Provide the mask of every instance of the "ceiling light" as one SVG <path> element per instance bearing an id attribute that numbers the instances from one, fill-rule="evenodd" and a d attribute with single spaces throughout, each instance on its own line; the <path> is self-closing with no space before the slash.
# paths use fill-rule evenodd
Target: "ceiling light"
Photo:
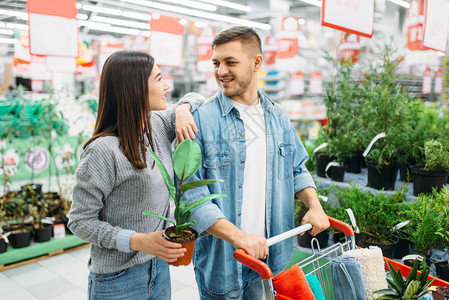
<path id="1" fill-rule="evenodd" d="M 94 30 L 104 31 L 117 33 L 133 35 L 139 35 L 141 30 L 113 26 L 104 23 L 100 23 L 89 21 L 78 21 L 78 25 L 80 26 L 84 26 Z"/>
<path id="2" fill-rule="evenodd" d="M 212 20 L 241 25 L 262 29 L 266 30 L 270 30 L 271 26 L 268 24 L 246 20 L 241 19 L 207 12 L 190 9 L 159 3 L 154 2 L 146 0 L 122 0 L 125 2 L 137 4 L 144 6 L 162 10 L 171 12 L 176 13 L 198 17 Z"/>
<path id="3" fill-rule="evenodd" d="M 204 22 L 196 21 L 195 23 L 194 21 L 194 26 L 200 28 L 204 28 L 208 26 L 208 24 Z"/>
<path id="4" fill-rule="evenodd" d="M 148 14 L 137 13 L 128 11 L 123 11 L 122 16 L 135 19 L 143 20 L 147 21 L 151 20 L 151 16 L 148 12 Z"/>
<path id="5" fill-rule="evenodd" d="M 82 9 L 85 10 L 90 11 L 103 13 L 112 15 L 116 15 L 118 16 L 122 15 L 122 10 L 109 8 L 96 6 L 90 5 L 82 5 Z"/>
<path id="6" fill-rule="evenodd" d="M 212 5 L 201 3 L 196 1 L 186 0 L 158 0 L 161 2 L 165 2 L 173 4 L 178 4 L 189 7 L 196 8 L 209 11 L 216 11 L 217 9 L 218 8 L 214 5 Z"/>
<path id="7" fill-rule="evenodd" d="M 144 29 L 149 30 L 150 28 L 150 24 L 148 23 L 144 23 L 132 21 L 123 20 L 98 16 L 92 16 L 89 20 L 96 22 L 106 23 L 123 26 L 141 29 Z"/>
<path id="8" fill-rule="evenodd" d="M 76 17 L 78 20 L 86 20 L 88 19 L 88 15 L 86 14 L 78 13 Z"/>
<path id="9" fill-rule="evenodd" d="M 410 3 L 407 2 L 402 0 L 389 0 L 389 1 L 394 3 L 403 7 L 408 8 L 410 7 Z"/>
<path id="10" fill-rule="evenodd" d="M 234 9 L 242 11 L 249 12 L 251 11 L 251 8 L 247 6 L 231 2 L 222 0 L 198 0 L 200 1 L 210 3 L 217 5 Z"/>
<path id="11" fill-rule="evenodd" d="M 28 30 L 29 28 L 30 27 L 26 24 L 7 23 L 5 23 L 5 24 L 7 28 L 16 29 Z"/>
<path id="12" fill-rule="evenodd" d="M 11 35 L 15 34 L 14 33 L 14 31 L 9 29 L 0 29 L 0 34 Z"/>
<path id="13" fill-rule="evenodd" d="M 28 19 L 28 13 L 11 10 L 8 10 L 0 9 L 0 15 L 4 15 L 13 16 L 17 17 L 21 19 L 26 20 Z"/>
<path id="14" fill-rule="evenodd" d="M 322 6 L 322 2 L 317 0 L 300 0 L 300 1 L 316 6 L 320 7 Z"/>
<path id="15" fill-rule="evenodd" d="M 9 38 L 0 38 L 0 44 L 15 44 L 16 40 L 17 39 Z"/>

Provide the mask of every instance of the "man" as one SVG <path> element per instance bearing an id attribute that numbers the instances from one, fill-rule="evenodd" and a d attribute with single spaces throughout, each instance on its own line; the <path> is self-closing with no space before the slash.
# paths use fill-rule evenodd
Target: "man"
<path id="1" fill-rule="evenodd" d="M 225 183 L 215 183 L 186 195 L 189 201 L 209 193 L 228 194 L 227 198 L 216 199 L 199 207 L 194 211 L 192 219 L 197 221 L 195 228 L 199 233 L 208 232 L 200 238 L 195 246 L 194 263 L 196 277 L 202 299 L 261 299 L 263 291 L 259 275 L 232 258 L 233 251 L 237 248 L 244 248 L 251 256 L 266 260 L 273 273 L 282 271 L 292 256 L 293 246 L 292 239 L 276 244 L 268 249 L 266 239 L 292 229 L 294 225 L 294 201 L 295 195 L 305 203 L 309 209 L 302 222 L 314 225 L 310 234 L 315 235 L 330 226 L 318 199 L 313 180 L 304 165 L 308 158 L 307 153 L 285 112 L 262 91 L 257 89 L 257 74 L 263 62 L 260 38 L 252 28 L 237 26 L 222 32 L 214 39 L 212 46 L 214 50 L 213 60 L 215 76 L 221 90 L 198 109 L 194 115 L 195 122 L 199 131 L 196 140 L 202 149 L 203 161 L 197 175 L 200 179 L 224 179 Z"/>

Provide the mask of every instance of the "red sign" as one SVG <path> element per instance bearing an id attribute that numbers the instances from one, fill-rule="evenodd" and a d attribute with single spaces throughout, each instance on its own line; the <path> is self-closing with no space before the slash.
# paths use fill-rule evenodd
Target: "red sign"
<path id="1" fill-rule="evenodd" d="M 431 92 L 431 78 L 432 72 L 430 67 L 426 67 L 426 68 L 423 75 L 423 81 L 422 90 L 422 94 L 430 94 Z"/>
<path id="2" fill-rule="evenodd" d="M 264 64 L 267 65 L 271 65 L 275 64 L 276 60 L 277 50 L 277 41 L 275 37 L 273 36 L 267 36 L 265 40 L 264 53 Z"/>
<path id="3" fill-rule="evenodd" d="M 197 51 L 198 61 L 210 61 L 212 58 L 213 54 L 213 50 L 211 44 L 216 33 L 214 27 L 210 26 L 208 26 L 204 28 L 200 28 L 199 32 L 198 33 L 198 44 Z"/>
<path id="4" fill-rule="evenodd" d="M 360 44 L 360 36 L 359 36 L 355 34 L 345 34 L 342 43 L 340 44 L 338 48 L 338 52 L 339 60 L 342 61 L 347 61 L 351 58 L 351 63 L 353 63 L 357 62 L 359 58 L 361 45 Z"/>
<path id="5" fill-rule="evenodd" d="M 296 38 L 281 38 L 277 41 L 278 47 L 277 57 L 280 59 L 286 59 L 291 58 L 295 56 L 299 53 L 299 48 L 298 39 Z"/>
<path id="6" fill-rule="evenodd" d="M 411 50 L 425 50 L 422 46 L 423 33 L 424 13 L 424 0 L 413 0 L 410 2 L 410 6 L 408 10 L 408 15 L 407 22 L 408 26 L 407 33 L 407 47 Z"/>

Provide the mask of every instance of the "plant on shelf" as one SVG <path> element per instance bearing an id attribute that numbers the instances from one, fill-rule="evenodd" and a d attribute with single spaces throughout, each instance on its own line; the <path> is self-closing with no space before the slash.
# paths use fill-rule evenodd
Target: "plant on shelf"
<path id="1" fill-rule="evenodd" d="M 359 188 L 354 186 L 351 188 L 337 188 L 336 195 L 340 206 L 345 209 L 349 208 L 353 211 L 360 233 L 357 237 L 357 241 L 358 245 L 364 247 L 375 244 L 382 248 L 384 256 L 391 257 L 394 255 L 394 248 L 398 241 L 396 237 L 397 231 L 393 228 L 399 223 L 406 220 L 403 216 L 397 214 L 404 207 L 405 194 L 405 187 L 398 190 L 392 195 L 387 195 L 384 193 L 373 194 L 368 191 L 364 192 Z"/>
<path id="2" fill-rule="evenodd" d="M 428 195 L 424 194 L 419 195 L 416 202 L 407 203 L 406 208 L 400 212 L 401 216 L 410 221 L 408 226 L 410 229 L 409 233 L 411 242 L 415 243 L 415 249 L 418 254 L 428 258 L 432 249 L 449 247 L 449 223 L 448 219 L 449 215 L 449 191 L 444 187 L 439 193 L 435 188 L 433 193 Z"/>
<path id="3" fill-rule="evenodd" d="M 195 188 L 219 182 L 223 182 L 223 180 L 215 179 L 188 181 L 199 169 L 201 162 L 201 151 L 199 145 L 195 142 L 191 140 L 185 140 L 178 145 L 173 154 L 173 162 L 174 172 L 178 180 L 176 186 L 166 169 L 155 153 L 149 147 L 147 148 L 161 173 L 170 195 L 170 199 L 174 201 L 175 206 L 174 217 L 174 221 L 164 216 L 151 212 L 143 212 L 143 215 L 148 215 L 160 218 L 174 225 L 168 228 L 163 232 L 166 238 L 175 242 L 187 242 L 194 241 L 198 235 L 195 230 L 191 229 L 190 226 L 195 224 L 196 220 L 190 220 L 194 208 L 216 198 L 225 197 L 227 195 L 219 194 L 211 194 L 191 202 L 181 200 L 184 193 Z M 174 265 L 189 264 L 193 253 L 189 255 L 186 255 L 178 260 Z M 192 243 L 192 251 L 194 245 Z"/>
<path id="4" fill-rule="evenodd" d="M 379 296 L 374 299 L 405 299 L 403 300 L 421 299 L 428 291 L 429 286 L 435 279 L 427 280 L 431 269 L 424 263 L 419 264 L 416 259 L 407 277 L 404 280 L 399 267 L 397 272 L 388 260 L 387 261 L 388 268 L 392 279 L 387 278 L 388 288 L 374 292 L 374 296 Z M 422 272 L 418 275 L 418 271 Z"/>
<path id="5" fill-rule="evenodd" d="M 385 45 L 384 49 L 381 55 L 382 59 L 380 65 L 375 66 L 371 66 L 371 73 L 366 75 L 363 87 L 363 102 L 360 119 L 362 125 L 359 133 L 362 137 L 366 138 L 365 142 L 370 141 L 380 134 L 385 134 L 385 137 L 378 140 L 372 147 L 367 155 L 368 175 L 368 186 L 378 189 L 394 189 L 398 168 L 398 160 L 401 137 L 408 133 L 403 130 L 413 121 L 413 117 L 409 111 L 410 106 L 409 104 L 412 100 L 405 88 L 400 85 L 398 80 L 399 76 L 396 72 L 399 62 L 393 58 L 394 52 L 390 45 Z"/>
<path id="6" fill-rule="evenodd" d="M 435 139 L 424 142 L 424 153 L 425 155 L 424 164 L 420 165 L 412 166 L 412 172 L 414 176 L 413 189 L 414 196 L 416 196 L 422 193 L 432 193 L 432 188 L 436 187 L 439 191 L 444 187 L 447 182 L 449 171 L 449 140 L 441 139 Z"/>
<path id="7" fill-rule="evenodd" d="M 323 128 L 325 140 L 328 144 L 326 151 L 331 158 L 343 168 L 348 159 L 357 155 L 357 151 L 362 150 L 362 142 L 361 137 L 356 133 L 360 127 L 358 119 L 350 117 L 359 115 L 361 96 L 361 89 L 358 81 L 351 76 L 353 65 L 347 61 L 342 62 L 333 58 L 326 52 L 326 59 L 336 66 L 336 74 L 333 78 L 332 82 L 326 85 L 326 93 L 323 101 L 326 106 L 327 123 Z"/>
<path id="8" fill-rule="evenodd" d="M 46 116 L 39 120 L 39 128 L 37 133 L 45 142 L 47 150 L 52 161 L 55 159 L 54 150 L 55 137 L 59 137 L 63 136 L 67 133 L 68 129 L 68 123 L 63 114 L 58 110 L 57 105 L 58 104 L 52 93 L 48 99 L 42 100 L 42 116 Z M 52 164 L 49 164 L 48 179 L 49 189 L 51 189 L 51 178 L 54 174 L 59 181 L 58 171 L 56 167 L 54 171 L 52 169 Z"/>

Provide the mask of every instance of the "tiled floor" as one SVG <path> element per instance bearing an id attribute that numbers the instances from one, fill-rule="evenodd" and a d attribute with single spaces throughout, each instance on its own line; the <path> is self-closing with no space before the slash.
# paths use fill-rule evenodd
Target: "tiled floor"
<path id="1" fill-rule="evenodd" d="M 63 254 L 23 266 L 0 272 L 0 300 L 36 300 L 40 299 L 51 300 L 82 300 L 87 299 L 86 295 L 88 270 L 86 265 L 89 257 L 89 247 L 79 250 Z M 172 300 L 195 300 L 199 299 L 198 293 L 194 277 L 192 264 L 186 267 L 171 267 Z"/>

